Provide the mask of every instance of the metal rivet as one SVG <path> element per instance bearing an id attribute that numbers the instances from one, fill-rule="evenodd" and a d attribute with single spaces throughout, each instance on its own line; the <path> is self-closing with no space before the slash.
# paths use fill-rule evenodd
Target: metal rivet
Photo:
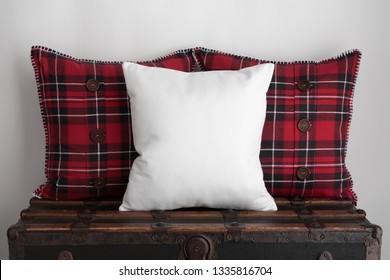
<path id="1" fill-rule="evenodd" d="M 58 255 L 57 259 L 60 260 L 73 260 L 73 256 L 71 252 L 67 250 L 62 250 L 64 251 L 61 251 Z"/>

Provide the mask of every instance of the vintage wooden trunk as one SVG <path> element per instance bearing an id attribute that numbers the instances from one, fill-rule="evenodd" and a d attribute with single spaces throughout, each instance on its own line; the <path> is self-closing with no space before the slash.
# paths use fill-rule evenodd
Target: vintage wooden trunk
<path id="1" fill-rule="evenodd" d="M 300 200 L 280 198 L 276 199 L 279 210 L 274 212 L 242 211 L 206 209 L 186 209 L 171 211 L 131 212 L 117 212 L 120 201 L 49 201 L 32 198 L 28 208 L 22 211 L 20 220 L 8 229 L 9 251 L 9 259 L 380 259 L 380 252 L 382 231 L 380 227 L 369 222 L 364 211 L 356 209 L 350 200 L 332 200 L 322 199 Z"/>

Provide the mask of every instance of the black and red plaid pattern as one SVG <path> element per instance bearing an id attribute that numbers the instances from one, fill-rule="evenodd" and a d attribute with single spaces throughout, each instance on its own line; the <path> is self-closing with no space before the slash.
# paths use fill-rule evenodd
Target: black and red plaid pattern
<path id="1" fill-rule="evenodd" d="M 130 167 L 136 155 L 132 142 L 132 135 L 130 105 L 123 74 L 121 62 L 107 62 L 94 60 L 76 59 L 45 47 L 38 46 L 32 47 L 31 56 L 37 83 L 40 104 L 46 138 L 46 157 L 45 170 L 47 182 L 34 191 L 34 195 L 42 198 L 62 200 L 96 198 L 96 197 L 115 198 L 122 197 L 127 186 Z M 159 59 L 139 63 L 144 65 L 167 68 L 189 72 L 193 70 L 194 65 L 191 50 L 181 50 Z"/>
<path id="2" fill-rule="evenodd" d="M 240 56 L 202 48 L 197 48 L 194 53 L 201 70 L 236 70 L 261 63 L 270 62 L 275 63 L 274 75 L 267 96 L 267 108 L 266 119 L 263 131 L 260 157 L 264 175 L 264 180 L 268 190 L 273 196 L 306 197 L 330 197 L 358 199 L 352 189 L 352 180 L 345 164 L 349 126 L 351 118 L 353 92 L 361 55 L 360 51 L 354 50 L 333 58 L 318 62 L 275 62 Z"/>

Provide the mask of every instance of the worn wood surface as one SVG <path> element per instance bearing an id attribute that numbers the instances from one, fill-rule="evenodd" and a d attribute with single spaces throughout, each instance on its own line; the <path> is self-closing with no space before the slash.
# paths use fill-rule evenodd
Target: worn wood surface
<path id="1" fill-rule="evenodd" d="M 176 254 L 179 259 L 194 258 L 233 258 L 311 259 L 323 256 L 339 258 L 376 259 L 380 258 L 381 237 L 382 233 L 381 228 L 367 221 L 365 211 L 356 209 L 351 200 L 317 199 L 299 199 L 275 198 L 279 211 L 240 211 L 225 209 L 191 208 L 168 211 L 130 211 L 122 212 L 117 210 L 121 202 L 117 200 L 91 201 L 51 201 L 32 198 L 29 207 L 21 211 L 20 220 L 9 228 L 8 233 L 11 259 L 65 257 L 86 258 L 105 257 L 94 253 L 107 250 L 107 258 L 159 258 L 166 255 L 170 258 Z M 160 245 L 170 246 L 169 253 L 164 251 Z M 192 251 L 199 247 L 203 248 L 204 254 L 199 255 L 199 250 Z M 238 250 L 237 255 L 232 254 L 227 248 Z M 146 247 L 149 253 L 145 254 Z"/>

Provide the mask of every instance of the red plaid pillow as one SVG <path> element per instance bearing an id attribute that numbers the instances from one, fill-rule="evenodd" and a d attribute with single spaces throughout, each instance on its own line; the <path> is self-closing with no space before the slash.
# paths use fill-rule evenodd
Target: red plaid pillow
<path id="1" fill-rule="evenodd" d="M 361 55 L 360 51 L 354 50 L 337 57 L 318 62 L 275 62 L 274 76 L 267 94 L 267 108 L 266 119 L 263 131 L 260 158 L 264 174 L 264 180 L 268 190 L 273 196 L 308 197 L 329 197 L 357 199 L 352 189 L 352 180 L 345 164 L 349 125 L 351 118 L 353 92 Z M 200 48 L 195 50 L 195 55 L 200 68 L 204 70 L 235 70 L 261 63 L 270 62 L 206 49 Z"/>
<path id="2" fill-rule="evenodd" d="M 47 182 L 36 190 L 33 195 L 43 198 L 62 200 L 96 198 L 117 198 L 122 197 L 127 186 L 130 167 L 136 155 L 132 142 L 131 115 L 130 106 L 122 69 L 121 62 L 107 62 L 92 60 L 76 59 L 44 47 L 36 46 L 31 49 L 31 58 L 35 73 L 46 139 L 46 157 L 45 170 Z M 161 67 L 190 72 L 194 65 L 191 50 L 181 50 L 159 59 L 139 63 L 144 65 Z"/>

